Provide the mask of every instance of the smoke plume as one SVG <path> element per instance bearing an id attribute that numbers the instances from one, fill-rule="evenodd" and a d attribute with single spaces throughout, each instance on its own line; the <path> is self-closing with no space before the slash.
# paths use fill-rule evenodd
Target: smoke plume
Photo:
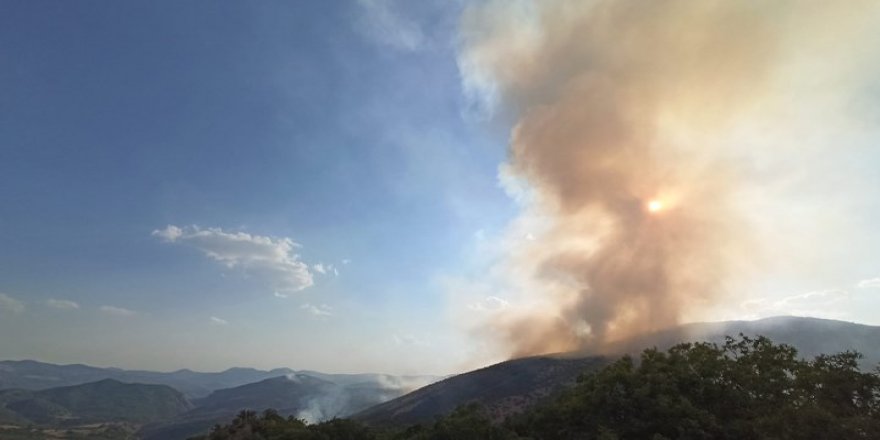
<path id="1" fill-rule="evenodd" d="M 727 279 L 758 259 L 762 251 L 753 234 L 752 216 L 743 200 L 758 158 L 773 156 L 766 143 L 750 143 L 735 135 L 747 127 L 773 126 L 772 114 L 786 107 L 786 76 L 800 59 L 824 56 L 854 41 L 867 16 L 877 16 L 870 2 L 828 2 L 693 0 L 637 1 L 597 1 L 483 2 L 464 11 L 459 61 L 464 87 L 477 111 L 513 121 L 508 164 L 502 170 L 505 179 L 526 182 L 522 217 L 510 227 L 514 234 L 531 233 L 535 239 L 516 246 L 494 270 L 516 279 L 520 308 L 510 307 L 492 314 L 487 327 L 515 356 L 595 347 L 614 340 L 675 325 L 686 315 L 725 296 Z"/>

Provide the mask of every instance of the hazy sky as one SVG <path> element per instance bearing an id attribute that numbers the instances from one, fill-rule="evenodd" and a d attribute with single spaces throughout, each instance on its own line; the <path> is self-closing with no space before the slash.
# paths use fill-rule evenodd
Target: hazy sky
<path id="1" fill-rule="evenodd" d="M 497 280 L 499 261 L 515 242 L 540 245 L 542 237 L 529 212 L 529 182 L 507 168 L 507 151 L 520 109 L 506 109 L 468 63 L 475 36 L 462 37 L 461 16 L 469 6 L 460 2 L 362 0 L 297 2 L 186 2 L 34 1 L 7 3 L 0 17 L 0 358 L 168 370 L 184 368 L 215 371 L 233 366 L 308 368 L 335 372 L 448 373 L 492 359 L 491 340 L 480 337 L 482 316 L 516 308 L 518 298 Z M 736 196 L 749 198 L 760 241 L 772 236 L 772 261 L 731 274 L 727 295 L 687 319 L 750 318 L 795 313 L 880 324 L 880 111 L 879 51 L 859 51 L 857 72 L 797 83 L 818 93 L 805 102 L 835 105 L 803 110 L 796 99 L 779 108 L 800 108 L 785 124 L 745 125 L 736 140 L 757 145 L 795 135 L 802 148 L 736 158 L 751 161 L 749 180 L 763 184 Z M 803 55 L 785 66 L 795 72 L 826 71 L 829 64 Z M 510 9 L 525 16 L 535 11 L 525 7 Z"/>

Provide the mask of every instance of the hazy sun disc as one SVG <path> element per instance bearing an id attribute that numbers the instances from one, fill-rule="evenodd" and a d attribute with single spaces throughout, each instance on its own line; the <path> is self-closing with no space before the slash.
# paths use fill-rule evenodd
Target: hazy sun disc
<path id="1" fill-rule="evenodd" d="M 664 206 L 663 202 L 655 199 L 656 200 L 650 200 L 647 204 L 647 210 L 651 213 L 657 213 L 663 210 Z"/>

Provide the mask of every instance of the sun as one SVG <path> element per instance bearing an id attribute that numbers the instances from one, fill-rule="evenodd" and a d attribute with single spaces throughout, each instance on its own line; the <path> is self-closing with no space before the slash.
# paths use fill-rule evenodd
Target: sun
<path id="1" fill-rule="evenodd" d="M 664 203 L 658 199 L 654 199 L 647 202 L 646 207 L 648 212 L 654 214 L 659 212 L 664 209 Z"/>

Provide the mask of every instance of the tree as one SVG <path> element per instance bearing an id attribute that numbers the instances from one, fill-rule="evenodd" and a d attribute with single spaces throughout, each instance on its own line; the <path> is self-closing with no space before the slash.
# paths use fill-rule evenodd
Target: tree
<path id="1" fill-rule="evenodd" d="M 751 338 L 742 335 L 738 338 L 728 338 L 722 346 L 706 343 L 678 345 L 665 352 L 652 349 L 644 351 L 637 363 L 632 357 L 625 357 L 600 371 L 583 376 L 575 388 L 552 403 L 508 423 L 521 436 L 550 439 L 590 439 L 607 438 L 630 439 L 661 438 L 694 439 L 799 439 L 826 438 L 880 438 L 880 412 L 878 408 L 880 385 L 877 375 L 859 371 L 857 353 L 843 353 L 831 356 L 820 356 L 812 361 L 800 360 L 794 347 L 774 344 L 765 337 Z"/>

